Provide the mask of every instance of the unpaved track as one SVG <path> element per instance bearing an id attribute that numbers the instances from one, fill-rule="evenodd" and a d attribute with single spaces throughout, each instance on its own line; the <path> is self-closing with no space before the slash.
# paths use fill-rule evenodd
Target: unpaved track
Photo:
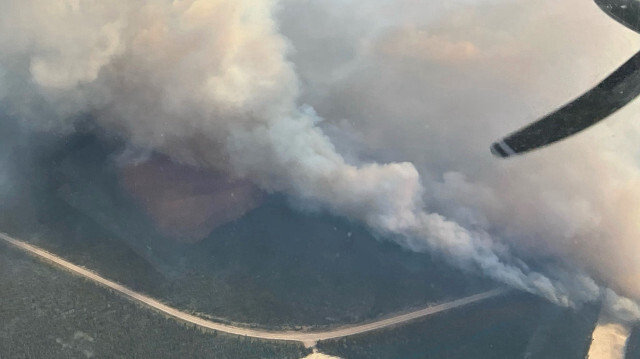
<path id="1" fill-rule="evenodd" d="M 152 298 L 134 291 L 122 285 L 102 277 L 91 271 L 71 263 L 42 249 L 13 238 L 0 232 L 0 239 L 23 251 L 59 266 L 71 272 L 117 292 L 127 298 L 183 322 L 203 328 L 238 335 L 262 339 L 300 342 L 309 347 L 313 346 L 319 341 L 344 337 L 373 331 L 402 324 L 413 320 L 494 297 L 505 293 L 505 289 L 497 289 L 444 303 L 427 307 L 419 310 L 385 319 L 360 325 L 339 328 L 325 331 L 311 332 L 281 331 L 272 331 L 253 329 L 218 323 L 195 316 L 166 305 Z"/>

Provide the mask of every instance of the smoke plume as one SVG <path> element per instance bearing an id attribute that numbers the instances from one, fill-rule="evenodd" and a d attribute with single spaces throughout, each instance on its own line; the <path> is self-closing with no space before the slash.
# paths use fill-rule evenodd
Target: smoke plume
<path id="1" fill-rule="evenodd" d="M 636 107 L 632 105 L 599 127 L 558 145 L 509 162 L 492 159 L 487 148 L 491 141 L 570 99 L 598 81 L 633 52 L 640 42 L 589 2 L 470 0 L 444 5 L 435 2 L 395 1 L 189 0 L 164 1 L 0 0 L 0 94 L 3 106 L 30 127 L 52 131 L 73 131 L 74 121 L 89 114 L 103 128 L 127 140 L 133 146 L 165 153 L 176 161 L 225 172 L 251 181 L 267 191 L 286 193 L 297 201 L 363 222 L 378 233 L 412 250 L 436 252 L 467 271 L 479 271 L 504 283 L 567 306 L 604 299 L 612 311 L 629 320 L 638 317 L 640 265 L 637 216 L 640 212 L 640 172 L 636 163 L 639 128 L 629 120 Z"/>

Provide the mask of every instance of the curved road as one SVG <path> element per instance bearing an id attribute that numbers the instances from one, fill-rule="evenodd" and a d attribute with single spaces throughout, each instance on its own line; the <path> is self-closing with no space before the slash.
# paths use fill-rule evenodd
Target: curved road
<path id="1" fill-rule="evenodd" d="M 0 239 L 23 251 L 52 263 L 103 286 L 113 290 L 127 298 L 183 322 L 203 328 L 237 335 L 270 340 L 301 342 L 308 347 L 313 347 L 319 341 L 344 337 L 373 331 L 402 324 L 413 320 L 501 295 L 507 291 L 503 289 L 497 289 L 444 303 L 431 306 L 405 314 L 365 324 L 334 329 L 326 331 L 310 332 L 282 331 L 272 331 L 253 329 L 218 323 L 195 316 L 166 305 L 153 298 L 134 291 L 122 285 L 102 277 L 91 271 L 71 263 L 42 249 L 13 238 L 0 232 Z"/>

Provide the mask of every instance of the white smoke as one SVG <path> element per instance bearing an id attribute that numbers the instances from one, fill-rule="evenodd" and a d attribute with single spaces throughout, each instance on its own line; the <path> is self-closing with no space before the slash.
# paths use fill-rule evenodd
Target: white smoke
<path id="1" fill-rule="evenodd" d="M 471 1 L 445 7 L 411 1 L 359 3 L 345 0 L 297 2 L 266 0 L 96 1 L 80 0 L 0 0 L 0 73 L 11 74 L 1 90 L 4 104 L 24 120 L 48 128 L 71 129 L 73 119 L 88 112 L 106 129 L 126 138 L 135 147 L 162 151 L 182 162 L 220 169 L 250 179 L 267 191 L 282 191 L 299 200 L 363 222 L 380 233 L 412 250 L 436 252 L 469 271 L 479 270 L 493 278 L 567 306 L 603 298 L 614 292 L 598 284 L 604 281 L 636 298 L 640 296 L 614 265 L 635 261 L 632 238 L 639 232 L 632 217 L 640 207 L 640 196 L 633 191 L 639 173 L 623 140 L 612 141 L 593 149 L 594 135 L 558 148 L 555 155 L 542 154 L 504 164 L 489 157 L 486 145 L 516 123 L 505 121 L 505 115 L 522 117 L 523 103 L 554 104 L 571 90 L 579 91 L 593 82 L 590 58 L 571 76 L 562 76 L 572 87 L 529 96 L 553 82 L 554 70 L 527 74 L 563 48 L 544 41 L 526 45 L 518 36 L 534 38 L 534 24 L 544 22 L 555 1 L 532 5 L 520 0 L 508 6 L 500 1 Z M 367 143 L 332 140 L 327 133 L 339 133 L 347 127 L 359 134 Z M 554 266 L 533 270 L 524 261 L 542 256 L 554 258 Z M 610 24 L 586 10 L 580 19 Z M 555 25 L 571 33 L 576 22 L 563 20 Z M 347 161 L 335 147 L 348 148 L 354 155 Z M 640 268 L 632 263 L 630 278 L 637 278 Z M 608 34 L 617 33 L 602 24 L 595 27 Z M 597 258 L 602 251 L 622 258 Z M 381 162 L 353 160 L 368 157 Z M 542 52 L 532 59 L 527 56 L 536 51 Z M 578 55 L 590 51 L 577 47 Z M 571 164 L 560 168 L 555 161 Z M 618 217 L 623 208 L 628 217 Z"/>
<path id="2" fill-rule="evenodd" d="M 631 333 L 631 329 L 620 324 L 614 323 L 608 323 L 599 323 L 592 334 L 592 340 L 587 357 L 590 359 L 624 359 L 627 342 Z"/>
<path id="3" fill-rule="evenodd" d="M 638 127 L 629 115 L 637 111 L 637 102 L 599 126 L 555 147 L 509 161 L 497 161 L 486 154 L 488 143 L 559 106 L 594 85 L 640 48 L 637 36 L 600 11 L 595 4 L 579 2 L 476 1 L 445 12 L 429 2 L 403 2 L 394 8 L 381 6 L 386 16 L 381 25 L 377 17 L 353 17 L 346 21 L 326 16 L 309 17 L 306 5 L 292 1 L 291 10 L 283 14 L 285 34 L 294 39 L 294 62 L 337 63 L 320 74 L 311 67 L 299 66 L 299 75 L 306 85 L 303 99 L 329 120 L 322 126 L 338 140 L 340 148 L 359 146 L 364 156 L 385 161 L 408 160 L 416 165 L 425 189 L 423 197 L 428 209 L 449 219 L 449 227 L 463 226 L 467 231 L 449 231 L 463 238 L 471 234 L 473 241 L 451 240 L 455 236 L 447 234 L 444 248 L 452 249 L 452 257 L 459 262 L 483 256 L 477 263 L 494 277 L 561 302 L 610 297 L 600 286 L 603 282 L 637 299 L 640 291 L 636 283 L 640 276 L 637 216 L 639 208 L 637 150 Z M 322 3 L 328 8 L 340 8 L 343 13 L 358 13 L 358 3 L 336 0 Z M 544 261 L 546 277 L 530 271 L 514 258 L 534 260 L 538 269 Z M 324 41 L 331 38 L 335 47 L 360 49 L 354 53 L 324 51 L 333 48 Z M 492 255 L 516 267 L 493 266 Z M 338 35 L 358 31 L 357 41 Z M 435 20 L 421 20 L 422 14 L 440 14 Z M 621 317 L 638 318 L 632 311 L 620 311 Z M 348 130 L 349 136 L 338 135 Z"/>
<path id="4" fill-rule="evenodd" d="M 316 352 L 315 352 L 302 359 L 341 359 L 338 357 L 331 356 Z"/>

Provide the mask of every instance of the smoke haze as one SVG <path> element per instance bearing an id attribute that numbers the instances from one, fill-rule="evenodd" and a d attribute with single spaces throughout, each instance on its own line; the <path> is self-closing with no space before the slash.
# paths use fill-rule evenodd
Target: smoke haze
<path id="1" fill-rule="evenodd" d="M 488 145 L 498 137 L 555 108 L 599 81 L 640 47 L 640 40 L 590 3 L 582 1 L 467 0 L 444 5 L 434 2 L 321 0 L 210 0 L 99 2 L 80 0 L 0 0 L 0 94 L 4 108 L 29 128 L 69 133 L 78 117 L 89 116 L 105 130 L 123 138 L 134 147 L 162 152 L 179 162 L 222 171 L 249 180 L 268 192 L 283 192 L 304 205 L 319 208 L 363 222 L 377 232 L 411 250 L 436 252 L 467 271 L 479 271 L 504 283 L 568 306 L 603 299 L 611 312 L 626 320 L 638 319 L 640 231 L 640 173 L 637 164 L 639 129 L 632 118 L 639 105 L 633 103 L 602 125 L 551 148 L 509 161 L 499 161 L 489 156 Z"/>

